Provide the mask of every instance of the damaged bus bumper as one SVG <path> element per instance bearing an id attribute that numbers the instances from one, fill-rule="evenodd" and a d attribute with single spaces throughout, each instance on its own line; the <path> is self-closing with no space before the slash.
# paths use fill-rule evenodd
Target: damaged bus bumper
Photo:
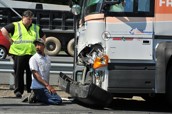
<path id="1" fill-rule="evenodd" d="M 58 82 L 58 86 L 63 90 L 68 93 L 73 97 L 78 99 L 82 102 L 88 104 L 95 104 L 101 106 L 107 106 L 111 103 L 113 99 L 112 95 L 108 92 L 99 87 L 94 84 L 86 84 L 84 85 L 78 82 L 73 81 L 73 80 L 63 73 L 60 73 Z"/>

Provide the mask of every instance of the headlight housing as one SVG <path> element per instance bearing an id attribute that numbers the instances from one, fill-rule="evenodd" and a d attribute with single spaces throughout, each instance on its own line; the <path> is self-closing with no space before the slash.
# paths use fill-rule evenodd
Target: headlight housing
<path id="1" fill-rule="evenodd" d="M 100 57 L 96 57 L 94 63 L 93 64 L 93 68 L 96 69 L 100 68 L 101 67 L 107 66 L 108 64 L 109 57 L 106 55 L 104 55 Z"/>

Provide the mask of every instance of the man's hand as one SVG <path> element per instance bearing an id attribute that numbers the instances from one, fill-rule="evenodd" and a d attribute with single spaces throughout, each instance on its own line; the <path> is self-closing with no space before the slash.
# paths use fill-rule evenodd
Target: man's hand
<path id="1" fill-rule="evenodd" d="M 56 93 L 56 91 L 51 85 L 47 85 L 46 87 L 49 91 L 51 93 Z"/>

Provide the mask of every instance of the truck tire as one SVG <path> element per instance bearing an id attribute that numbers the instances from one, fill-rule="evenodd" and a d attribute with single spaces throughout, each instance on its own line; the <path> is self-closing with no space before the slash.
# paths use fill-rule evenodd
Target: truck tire
<path id="1" fill-rule="evenodd" d="M 70 40 L 67 45 L 67 53 L 72 56 L 74 56 L 74 38 Z"/>
<path id="2" fill-rule="evenodd" d="M 46 38 L 45 47 L 46 45 L 45 49 L 45 53 L 51 56 L 55 56 L 56 55 L 60 52 L 61 48 L 61 44 L 58 38 L 54 37 L 48 37 Z"/>

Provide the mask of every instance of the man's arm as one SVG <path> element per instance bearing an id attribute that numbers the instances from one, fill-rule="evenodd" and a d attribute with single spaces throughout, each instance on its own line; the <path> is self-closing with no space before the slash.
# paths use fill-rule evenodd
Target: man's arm
<path id="1" fill-rule="evenodd" d="M 2 28 L 1 29 L 2 35 L 6 38 L 12 43 L 13 42 L 10 36 L 11 33 L 12 36 L 14 33 L 14 24 L 11 23 L 7 25 Z M 10 33 L 10 34 L 9 34 L 9 33 Z"/>
<path id="2" fill-rule="evenodd" d="M 42 79 L 40 75 L 37 71 L 33 70 L 32 71 L 33 75 L 37 81 L 46 87 L 50 92 L 55 93 L 56 92 L 54 88 L 50 85 L 49 84 L 49 83 Z"/>
<path id="3" fill-rule="evenodd" d="M 40 29 L 39 33 L 41 38 L 45 41 L 46 40 L 46 36 L 44 32 L 43 32 L 41 28 Z"/>
<path id="4" fill-rule="evenodd" d="M 9 34 L 7 30 L 3 27 L 1 30 L 3 36 L 9 40 L 10 42 L 11 43 L 12 43 L 12 39 L 11 39 Z"/>
<path id="5" fill-rule="evenodd" d="M 45 34 L 42 38 L 45 42 L 46 40 L 46 36 Z"/>

